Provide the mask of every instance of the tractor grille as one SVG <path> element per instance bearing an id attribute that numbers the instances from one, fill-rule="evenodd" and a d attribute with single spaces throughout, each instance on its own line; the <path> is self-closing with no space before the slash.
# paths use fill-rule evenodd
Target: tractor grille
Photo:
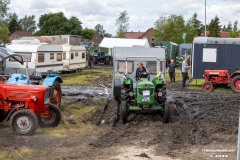
<path id="1" fill-rule="evenodd" d="M 153 95 L 154 91 L 154 89 L 152 88 L 148 88 L 150 89 L 143 88 L 145 89 L 138 89 L 138 93 L 139 95 L 143 95 L 143 90 L 150 90 L 150 95 Z"/>
<path id="2" fill-rule="evenodd" d="M 47 88 L 45 91 L 44 100 L 44 104 L 49 104 L 50 103 L 51 93 L 51 88 Z"/>

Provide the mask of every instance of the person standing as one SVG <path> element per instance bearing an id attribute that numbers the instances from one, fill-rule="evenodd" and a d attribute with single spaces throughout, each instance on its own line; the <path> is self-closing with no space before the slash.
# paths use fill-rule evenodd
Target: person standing
<path id="1" fill-rule="evenodd" d="M 171 82 L 175 83 L 175 68 L 177 67 L 176 64 L 175 65 L 173 58 L 168 65 L 168 71 L 171 83 L 173 83 Z"/>
<path id="2" fill-rule="evenodd" d="M 187 59 L 186 57 L 182 63 L 182 87 L 185 87 L 186 85 L 186 81 L 189 77 L 188 76 L 188 68 L 192 67 L 187 65 L 189 64 L 187 63 L 188 61 L 188 57 Z"/>

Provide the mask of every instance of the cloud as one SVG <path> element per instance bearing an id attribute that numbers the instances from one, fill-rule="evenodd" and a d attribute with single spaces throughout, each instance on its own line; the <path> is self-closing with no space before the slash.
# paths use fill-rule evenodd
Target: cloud
<path id="1" fill-rule="evenodd" d="M 198 17 L 204 24 L 205 5 L 203 0 L 132 0 L 57 0 L 50 0 L 46 1 L 42 0 L 11 0 L 9 7 L 11 12 L 17 12 L 19 19 L 27 15 L 35 15 L 37 21 L 42 14 L 59 12 L 63 12 L 66 17 L 77 16 L 82 23 L 83 27 L 94 28 L 98 24 L 103 25 L 104 29 L 111 34 L 115 34 L 117 29 L 115 25 L 116 20 L 119 15 L 122 11 L 126 10 L 129 16 L 129 31 L 145 31 L 149 28 L 154 26 L 155 21 L 162 15 L 169 15 L 173 14 L 180 15 L 184 16 L 185 20 L 191 18 L 194 13 L 198 13 Z M 239 20 L 240 9 L 240 5 L 239 0 L 207 0 L 207 23 L 217 15 L 219 18 L 222 25 L 227 25 L 229 21 L 234 22 L 235 20 Z"/>

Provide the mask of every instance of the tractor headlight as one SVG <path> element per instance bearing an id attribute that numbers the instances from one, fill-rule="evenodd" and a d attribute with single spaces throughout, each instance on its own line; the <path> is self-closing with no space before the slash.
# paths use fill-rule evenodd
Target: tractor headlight
<path id="1" fill-rule="evenodd" d="M 133 92 L 129 92 L 129 96 L 132 97 L 133 97 L 134 93 Z"/>
<path id="2" fill-rule="evenodd" d="M 32 98 L 35 103 L 37 101 L 37 97 L 35 96 L 32 97 Z"/>
<path id="3" fill-rule="evenodd" d="M 158 96 L 161 97 L 163 95 L 162 92 L 158 92 Z"/>

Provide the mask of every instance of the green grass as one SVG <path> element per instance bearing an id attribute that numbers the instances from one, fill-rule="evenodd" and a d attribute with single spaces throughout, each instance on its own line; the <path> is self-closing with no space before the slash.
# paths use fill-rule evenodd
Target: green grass
<path id="1" fill-rule="evenodd" d="M 34 151 L 26 147 L 23 147 L 19 149 L 14 151 L 0 151 L 0 159 L 14 159 L 25 158 L 29 156 L 33 155 Z"/>
<path id="2" fill-rule="evenodd" d="M 96 82 L 96 80 L 104 77 L 108 77 L 112 75 L 112 69 L 108 69 L 104 68 L 106 69 L 88 69 L 82 70 L 76 73 L 69 73 L 59 75 L 61 76 L 63 80 L 63 84 L 61 85 L 94 85 L 94 82 Z"/>
<path id="3" fill-rule="evenodd" d="M 90 115 L 99 109 L 99 107 L 97 106 L 81 106 L 78 104 L 73 104 L 69 106 L 64 109 L 64 113 L 65 112 L 78 117 L 88 116 Z"/>

